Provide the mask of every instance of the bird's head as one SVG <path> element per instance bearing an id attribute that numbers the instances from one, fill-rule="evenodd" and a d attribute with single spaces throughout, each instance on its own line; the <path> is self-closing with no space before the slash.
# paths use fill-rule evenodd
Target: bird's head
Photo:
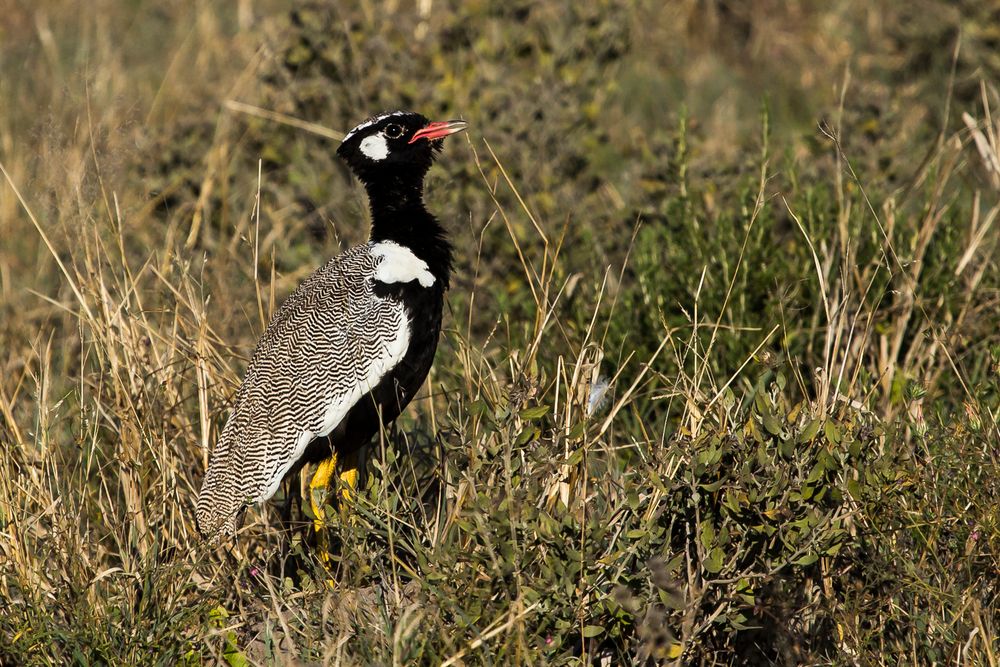
<path id="1" fill-rule="evenodd" d="M 425 117 L 417 113 L 405 111 L 392 111 L 376 115 L 353 128 L 344 138 L 337 153 L 360 179 L 367 184 L 380 178 L 402 173 L 422 178 L 431 165 L 437 152 L 441 150 L 444 137 L 464 130 L 467 126 L 464 121 L 458 120 L 431 122 Z"/>

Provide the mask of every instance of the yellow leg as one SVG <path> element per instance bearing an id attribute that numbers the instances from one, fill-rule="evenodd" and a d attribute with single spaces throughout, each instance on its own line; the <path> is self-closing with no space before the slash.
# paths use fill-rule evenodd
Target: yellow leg
<path id="1" fill-rule="evenodd" d="M 336 468 L 337 456 L 335 452 L 330 458 L 326 459 L 319 464 L 310 483 L 310 502 L 314 515 L 314 526 L 317 531 L 322 530 L 326 523 L 324 508 L 326 501 L 329 482 Z"/>
<path id="2" fill-rule="evenodd" d="M 325 507 L 328 494 L 329 483 L 335 471 L 337 462 L 337 456 L 335 451 L 331 457 L 320 462 L 310 482 L 309 498 L 314 516 L 314 529 L 317 534 L 318 555 L 325 566 L 330 566 L 330 557 L 326 532 L 326 518 Z M 333 580 L 327 580 L 327 585 L 333 588 Z"/>
<path id="3" fill-rule="evenodd" d="M 310 482 L 309 500 L 314 514 L 314 528 L 317 532 L 319 555 L 324 564 L 329 565 L 330 558 L 326 533 L 327 519 L 325 509 L 326 503 L 329 493 L 329 483 L 337 469 L 338 457 L 335 451 L 331 457 L 320 462 Z M 350 494 L 356 489 L 358 479 L 357 452 L 340 459 L 341 469 L 339 473 L 341 499 L 346 500 L 350 498 Z M 345 504 L 341 503 L 342 514 L 346 515 Z"/>
<path id="4" fill-rule="evenodd" d="M 356 489 L 359 475 L 358 468 L 358 453 L 354 452 L 341 460 L 342 465 L 339 477 L 341 482 L 340 493 L 341 499 L 346 500 L 350 499 L 351 493 Z"/>

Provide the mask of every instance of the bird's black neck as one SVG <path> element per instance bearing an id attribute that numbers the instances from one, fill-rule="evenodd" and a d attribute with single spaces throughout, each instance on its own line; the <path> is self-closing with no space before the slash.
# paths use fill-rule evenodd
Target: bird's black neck
<path id="1" fill-rule="evenodd" d="M 417 178 L 402 176 L 381 178 L 365 183 L 372 217 L 371 240 L 375 242 L 391 241 L 408 248 L 418 257 L 426 262 L 430 270 L 446 289 L 449 283 L 452 258 L 452 249 L 444 229 L 432 214 L 428 212 L 423 203 L 423 176 Z"/>

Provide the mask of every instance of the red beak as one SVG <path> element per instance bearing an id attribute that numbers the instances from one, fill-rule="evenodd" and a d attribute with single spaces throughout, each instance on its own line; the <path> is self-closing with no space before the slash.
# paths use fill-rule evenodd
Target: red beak
<path id="1" fill-rule="evenodd" d="M 412 137 L 408 143 L 411 144 L 421 139 L 432 140 L 439 139 L 464 130 L 467 128 L 467 122 L 460 120 L 451 120 L 443 122 L 432 122 L 416 132 Z"/>

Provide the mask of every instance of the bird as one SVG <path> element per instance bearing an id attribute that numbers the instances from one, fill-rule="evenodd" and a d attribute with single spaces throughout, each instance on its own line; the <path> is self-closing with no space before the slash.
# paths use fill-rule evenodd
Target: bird
<path id="1" fill-rule="evenodd" d="M 242 524 L 248 506 L 270 500 L 283 480 L 309 463 L 319 463 L 310 485 L 310 498 L 317 530 L 324 526 L 323 508 L 330 480 L 338 469 L 344 492 L 357 485 L 360 450 L 401 413 L 424 382 L 434 359 L 441 329 L 444 300 L 451 276 L 453 251 L 444 228 L 423 202 L 424 178 L 441 150 L 444 138 L 467 128 L 465 120 L 431 122 L 418 112 L 388 111 L 368 118 L 346 134 L 336 152 L 366 189 L 371 217 L 369 240 L 330 259 L 301 283 L 277 309 L 258 342 L 209 461 L 196 504 L 196 525 L 202 535 L 217 538 L 234 536 Z"/>

